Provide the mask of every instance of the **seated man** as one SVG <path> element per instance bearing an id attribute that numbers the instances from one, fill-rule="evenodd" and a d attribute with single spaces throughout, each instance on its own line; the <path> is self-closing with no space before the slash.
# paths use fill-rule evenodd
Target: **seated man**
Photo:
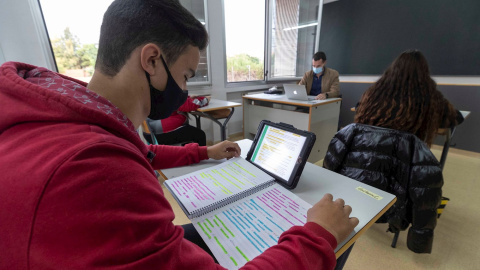
<path id="1" fill-rule="evenodd" d="M 145 139 L 151 144 L 153 143 L 151 135 L 154 134 L 158 145 L 159 144 L 171 145 L 176 144 L 184 144 L 190 142 L 198 143 L 201 146 L 206 146 L 206 136 L 204 131 L 188 124 L 187 112 L 194 111 L 199 108 L 208 105 L 210 97 L 197 96 L 199 97 L 188 97 L 185 103 L 176 111 L 175 111 L 167 118 L 159 120 L 153 120 L 147 117 L 146 121 L 151 134 L 145 132 L 144 133 Z"/>
<path id="2" fill-rule="evenodd" d="M 312 61 L 312 70 L 306 72 L 303 77 L 299 83 L 299 85 L 306 85 L 307 95 L 316 96 L 316 99 L 323 100 L 327 98 L 332 98 L 340 96 L 339 83 L 339 73 L 335 70 L 326 67 L 327 58 L 324 52 L 318 52 L 314 54 Z"/>

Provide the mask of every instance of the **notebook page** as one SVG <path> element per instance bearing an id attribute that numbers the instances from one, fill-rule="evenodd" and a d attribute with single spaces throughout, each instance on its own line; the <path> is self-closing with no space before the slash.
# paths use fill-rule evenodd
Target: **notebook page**
<path id="1" fill-rule="evenodd" d="M 222 201 L 232 196 L 262 184 L 272 181 L 273 178 L 242 158 L 234 158 L 220 164 L 201 170 L 165 181 L 165 185 L 168 185 L 170 189 L 181 202 L 189 213 L 202 208 Z"/>
<path id="2" fill-rule="evenodd" d="M 304 225 L 306 221 L 307 210 L 312 206 L 281 186 L 276 183 L 271 186 L 236 202 L 225 206 L 200 217 L 192 219 L 193 224 L 220 264 L 229 269 L 237 269 L 260 254 L 268 248 L 277 244 L 279 238 L 282 233 L 295 225 Z"/>

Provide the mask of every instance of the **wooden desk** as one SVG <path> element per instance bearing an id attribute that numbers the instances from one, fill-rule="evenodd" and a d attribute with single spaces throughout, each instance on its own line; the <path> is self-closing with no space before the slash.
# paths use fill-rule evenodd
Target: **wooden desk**
<path id="1" fill-rule="evenodd" d="M 199 108 L 195 111 L 189 112 L 191 114 L 196 118 L 196 124 L 197 128 L 201 129 L 200 117 L 204 117 L 213 121 L 219 125 L 221 130 L 221 137 L 222 141 L 226 139 L 226 128 L 227 124 L 234 112 L 234 108 L 237 107 L 242 106 L 242 104 L 234 102 L 225 101 L 216 99 L 211 99 L 208 105 L 204 107 Z M 220 114 L 220 115 L 213 113 L 213 112 L 217 111 L 229 108 L 230 112 L 225 115 Z M 223 123 L 217 120 L 219 119 L 225 119 Z"/>
<path id="2" fill-rule="evenodd" d="M 341 198 L 345 200 L 346 204 L 351 205 L 353 210 L 351 216 L 359 218 L 359 224 L 343 243 L 339 243 L 335 251 L 337 258 L 347 249 L 381 216 L 395 203 L 396 197 L 393 195 L 349 178 L 307 162 L 297 187 L 291 191 L 307 202 L 312 205 L 318 202 L 326 193 L 331 193 L 335 198 Z M 183 175 L 221 163 L 223 161 L 205 160 L 199 163 L 187 166 L 162 170 L 162 175 L 167 179 Z M 245 158 L 251 146 L 252 141 L 248 139 L 237 141 L 242 151 L 241 156 Z M 376 199 L 358 190 L 359 187 L 363 188 L 372 194 L 382 197 Z"/>
<path id="3" fill-rule="evenodd" d="M 243 125 L 245 139 L 253 139 L 257 131 L 260 121 L 267 120 L 274 122 L 281 122 L 293 125 L 296 129 L 307 130 L 316 134 L 316 141 L 308 160 L 310 162 L 314 163 L 324 158 L 330 141 L 338 130 L 339 115 L 340 113 L 341 98 L 332 98 L 324 100 L 312 101 L 302 101 L 290 100 L 284 95 L 254 94 L 243 96 L 243 110 L 244 114 Z"/>

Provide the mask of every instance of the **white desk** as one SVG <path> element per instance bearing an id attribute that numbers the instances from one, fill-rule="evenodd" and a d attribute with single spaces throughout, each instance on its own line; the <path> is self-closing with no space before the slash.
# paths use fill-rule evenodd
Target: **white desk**
<path id="1" fill-rule="evenodd" d="M 207 118 L 213 121 L 219 125 L 221 130 L 221 137 L 222 141 L 226 139 L 226 128 L 227 124 L 234 112 L 234 107 L 238 107 L 243 105 L 239 103 L 215 99 L 211 99 L 208 105 L 204 107 L 199 108 L 195 111 L 189 112 L 191 114 L 196 118 L 196 124 L 197 128 L 201 129 L 200 118 L 203 117 Z M 230 109 L 230 113 L 225 117 L 217 118 L 208 113 L 221 109 Z M 222 124 L 218 119 L 226 118 Z"/>
<path id="2" fill-rule="evenodd" d="M 448 152 L 450 147 L 451 141 L 456 130 L 457 126 L 452 127 L 454 128 L 449 128 L 445 129 L 445 134 L 441 134 L 441 135 L 445 135 L 446 137 L 445 141 L 440 160 L 440 165 L 442 169 L 443 170 L 446 160 Z M 469 116 L 471 112 L 469 111 L 460 111 L 460 112 L 465 120 Z"/>
<path id="3" fill-rule="evenodd" d="M 297 187 L 291 191 L 307 202 L 312 205 L 318 202 L 326 193 L 330 193 L 336 198 L 341 198 L 345 200 L 346 204 L 351 205 L 353 210 L 351 216 L 359 218 L 359 224 L 344 242 L 340 243 L 335 251 L 337 258 L 347 249 L 389 208 L 393 205 L 396 200 L 395 196 L 375 188 L 320 167 L 307 162 Z M 161 172 L 166 179 L 179 176 L 218 164 L 223 161 L 206 160 L 196 164 L 188 166 L 162 170 Z M 253 141 L 246 139 L 237 142 L 242 150 L 241 156 L 245 158 Z M 361 187 L 372 193 L 382 197 L 382 199 L 378 200 L 356 189 Z"/>
<path id="4" fill-rule="evenodd" d="M 310 162 L 314 163 L 324 158 L 329 144 L 338 129 L 339 117 L 340 112 L 341 98 L 332 98 L 324 100 L 312 101 L 304 101 L 290 100 L 284 95 L 257 94 L 243 96 L 243 108 L 244 116 L 243 123 L 245 139 L 253 139 L 257 131 L 260 121 L 267 120 L 274 122 L 282 122 L 292 125 L 298 129 L 311 131 L 316 134 L 316 141 L 308 160 Z"/>

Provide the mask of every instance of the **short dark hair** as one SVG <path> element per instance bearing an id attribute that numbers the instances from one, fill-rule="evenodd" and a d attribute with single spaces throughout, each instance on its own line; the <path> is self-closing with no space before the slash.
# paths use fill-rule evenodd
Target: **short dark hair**
<path id="1" fill-rule="evenodd" d="M 149 43 L 153 43 L 159 46 L 163 52 L 166 63 L 174 63 L 185 50 L 189 44 L 202 50 L 208 45 L 208 35 L 204 26 L 187 10 L 176 0 L 116 0 L 109 7 L 104 15 L 101 29 L 97 60 L 95 67 L 105 74 L 112 77 L 116 75 L 124 65 L 136 47 Z"/>
<path id="2" fill-rule="evenodd" d="M 317 52 L 313 55 L 313 59 L 314 61 L 318 61 L 318 60 L 322 59 L 324 63 L 327 60 L 326 55 L 324 52 L 320 51 L 318 52 Z"/>

